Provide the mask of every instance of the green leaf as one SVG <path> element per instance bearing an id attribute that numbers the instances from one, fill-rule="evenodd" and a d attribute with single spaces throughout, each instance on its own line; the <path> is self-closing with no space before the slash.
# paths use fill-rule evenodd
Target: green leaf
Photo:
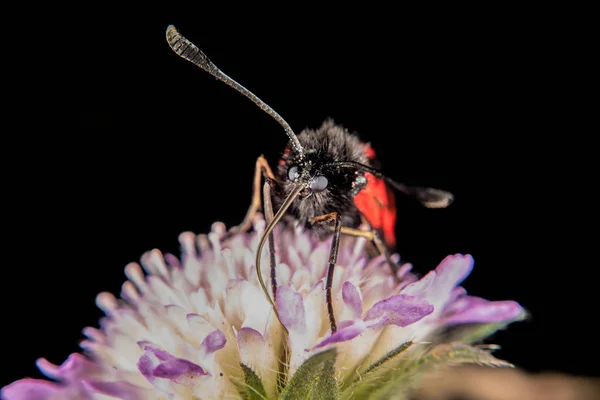
<path id="1" fill-rule="evenodd" d="M 334 366 L 338 351 L 334 348 L 317 354 L 305 361 L 295 373 L 281 394 L 281 399 L 337 399 L 339 391 L 334 374 Z"/>
<path id="2" fill-rule="evenodd" d="M 248 400 L 262 400 L 266 399 L 266 392 L 264 388 L 261 380 L 251 368 L 240 362 L 244 375 L 246 392 L 244 398 Z"/>

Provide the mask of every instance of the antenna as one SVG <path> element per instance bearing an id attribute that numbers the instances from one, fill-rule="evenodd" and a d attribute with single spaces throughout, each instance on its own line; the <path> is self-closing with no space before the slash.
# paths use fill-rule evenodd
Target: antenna
<path id="1" fill-rule="evenodd" d="M 179 32 L 173 25 L 169 25 L 166 32 L 166 37 L 169 45 L 173 51 L 183 58 L 199 67 L 242 94 L 247 97 L 260 108 L 276 120 L 284 129 L 288 136 L 295 151 L 301 159 L 304 157 L 303 148 L 289 124 L 276 112 L 269 106 L 247 89 L 225 74 L 213 64 L 209 58 L 195 45 L 179 33 Z"/>

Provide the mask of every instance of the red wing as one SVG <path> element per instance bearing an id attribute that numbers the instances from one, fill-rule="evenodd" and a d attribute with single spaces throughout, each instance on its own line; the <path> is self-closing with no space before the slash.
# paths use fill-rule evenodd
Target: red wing
<path id="1" fill-rule="evenodd" d="M 387 186 L 383 180 L 377 178 L 369 173 L 364 173 L 368 184 L 354 198 L 354 202 L 357 207 L 374 229 L 382 233 L 386 243 L 390 249 L 394 249 L 396 244 L 395 232 L 396 214 L 395 198 L 392 189 Z M 369 158 L 374 158 L 375 154 L 372 148 L 368 146 L 365 151 Z"/>

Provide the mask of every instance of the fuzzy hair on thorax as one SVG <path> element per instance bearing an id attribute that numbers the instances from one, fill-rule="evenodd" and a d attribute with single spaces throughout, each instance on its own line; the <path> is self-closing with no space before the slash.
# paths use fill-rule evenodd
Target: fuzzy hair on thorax
<path id="1" fill-rule="evenodd" d="M 361 141 L 357 135 L 338 125 L 331 119 L 326 119 L 319 129 L 306 129 L 296 135 L 304 150 L 304 160 L 310 167 L 310 176 L 324 175 L 328 181 L 327 188 L 320 192 L 316 192 L 305 198 L 297 197 L 288 210 L 285 220 L 289 222 L 295 221 L 323 237 L 332 232 L 327 226 L 310 226 L 310 220 L 315 217 L 337 211 L 342 216 L 342 226 L 357 227 L 361 224 L 360 214 L 353 201 L 354 197 L 364 184 L 364 173 L 350 168 L 344 168 L 325 166 L 334 162 L 342 162 L 351 161 L 371 166 L 372 161 L 367 157 L 366 152 L 368 144 Z M 300 166 L 299 158 L 288 143 L 275 173 L 279 184 L 273 193 L 273 203 L 276 209 L 280 207 L 283 201 L 294 188 L 296 184 L 288 179 L 288 171 L 293 166 Z"/>

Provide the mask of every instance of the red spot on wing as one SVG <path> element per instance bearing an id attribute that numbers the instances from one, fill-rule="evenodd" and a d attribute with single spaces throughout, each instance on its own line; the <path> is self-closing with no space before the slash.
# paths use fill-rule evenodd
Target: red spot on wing
<path id="1" fill-rule="evenodd" d="M 396 244 L 395 230 L 396 216 L 396 210 L 394 192 L 387 186 L 383 180 L 377 178 L 369 173 L 364 173 L 368 184 L 354 197 L 354 202 L 358 209 L 365 217 L 372 227 L 381 233 L 385 242 L 390 249 L 394 249 Z M 376 154 L 373 148 L 367 143 L 364 151 L 367 158 L 374 159 Z"/>
<path id="2" fill-rule="evenodd" d="M 389 248 L 394 249 L 396 244 L 395 232 L 396 214 L 395 199 L 393 191 L 387 186 L 383 180 L 377 178 L 370 173 L 366 173 L 367 185 L 354 198 L 354 202 L 357 207 L 374 229 L 382 233 L 385 241 Z"/>
<path id="3" fill-rule="evenodd" d="M 365 150 L 365 154 L 367 157 L 367 158 L 371 159 L 375 158 L 375 152 L 373 148 L 369 145 L 366 145 Z"/>

